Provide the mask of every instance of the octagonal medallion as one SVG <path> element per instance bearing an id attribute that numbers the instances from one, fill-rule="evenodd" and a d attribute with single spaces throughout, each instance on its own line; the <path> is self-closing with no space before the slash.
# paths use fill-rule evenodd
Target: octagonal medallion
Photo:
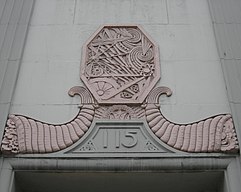
<path id="1" fill-rule="evenodd" d="M 157 46 L 140 26 L 112 26 L 103 26 L 90 38 L 83 48 L 83 55 L 81 67 L 81 79 L 93 95 L 99 104 L 128 103 L 142 103 L 148 94 L 160 78 L 160 66 Z"/>

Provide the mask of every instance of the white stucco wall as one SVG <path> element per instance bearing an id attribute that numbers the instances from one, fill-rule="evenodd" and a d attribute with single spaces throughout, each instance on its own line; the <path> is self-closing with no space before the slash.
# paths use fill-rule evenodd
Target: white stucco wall
<path id="1" fill-rule="evenodd" d="M 27 115 L 43 121 L 55 123 L 65 122 L 73 118 L 78 110 L 77 105 L 80 99 L 69 97 L 67 93 L 71 87 L 82 84 L 79 78 L 79 73 L 81 58 L 81 48 L 83 44 L 100 25 L 105 23 L 112 24 L 141 24 L 159 46 L 162 78 L 158 84 L 170 87 L 174 92 L 170 98 L 162 97 L 162 111 L 168 119 L 181 123 L 194 121 L 220 113 L 228 113 L 229 109 L 221 66 L 218 55 L 207 2 L 206 0 L 87 0 L 36 0 L 35 6 L 24 52 L 22 63 L 11 109 L 11 113 Z"/>

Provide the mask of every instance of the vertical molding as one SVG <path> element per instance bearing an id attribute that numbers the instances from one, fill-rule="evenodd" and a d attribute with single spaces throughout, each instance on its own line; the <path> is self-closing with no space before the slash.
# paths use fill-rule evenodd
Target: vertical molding
<path id="1" fill-rule="evenodd" d="M 239 171 L 236 170 L 241 168 L 240 167 L 238 159 L 234 159 L 228 166 L 226 171 L 225 180 L 226 184 L 227 182 L 227 187 L 229 192 L 240 192 L 240 176 L 241 176 Z"/>
<path id="2" fill-rule="evenodd" d="M 222 0 L 208 0 L 209 4 L 210 11 L 213 24 L 216 41 L 223 72 L 227 90 L 228 94 L 228 97 L 234 121 L 236 129 L 238 135 L 239 143 L 241 140 L 241 109 L 240 111 L 241 103 L 241 35 L 241 11 L 240 13 L 241 5 L 241 0 L 228 0 L 230 1 Z"/>
<path id="3" fill-rule="evenodd" d="M 0 68 L 1 66 L 0 75 L 0 138 L 2 138 L 5 125 L 9 111 L 12 98 L 16 83 L 21 62 L 21 58 L 23 53 L 24 47 L 31 15 L 34 5 L 34 0 L 1 0 L 0 3 Z"/>
<path id="4" fill-rule="evenodd" d="M 241 35 L 241 11 L 240 13 L 241 5 L 241 0 L 208 0 L 210 12 L 212 20 L 217 46 L 226 85 L 227 92 L 231 110 L 236 130 L 239 143 L 241 142 Z M 241 174 L 241 160 L 240 156 L 228 166 L 226 172 L 226 179 L 227 183 L 228 191 L 233 192 L 239 192 L 241 188 L 240 180 Z"/>
<path id="5" fill-rule="evenodd" d="M 14 172 L 12 167 L 6 160 L 2 160 L 3 162 L 3 164 L 0 170 L 0 191 L 3 192 L 11 192 L 12 190 L 14 179 Z"/>

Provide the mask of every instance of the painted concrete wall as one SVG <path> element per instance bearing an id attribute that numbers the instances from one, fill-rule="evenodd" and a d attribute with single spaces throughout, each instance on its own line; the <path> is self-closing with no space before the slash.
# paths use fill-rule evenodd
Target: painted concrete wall
<path id="1" fill-rule="evenodd" d="M 34 1 L 32 0 L 17 0 L 19 1 L 11 0 L 1 0 L 0 3 L 0 69 L 0 130 L 0 137 L 2 137 L 4 128 L 9 111 L 15 89 L 22 56 L 28 29 L 28 26 L 31 14 Z"/>
<path id="2" fill-rule="evenodd" d="M 159 46 L 160 51 L 161 69 L 162 78 L 158 84 L 170 87 L 173 91 L 171 98 L 161 97 L 163 113 L 171 120 L 179 123 L 192 122 L 216 114 L 230 112 L 220 61 L 218 55 L 207 0 L 187 0 L 183 1 L 177 0 L 124 0 L 120 1 L 106 0 L 91 0 L 87 1 L 81 0 L 36 0 L 25 48 L 18 80 L 11 108 L 11 113 L 23 114 L 44 121 L 55 123 L 65 122 L 74 117 L 77 111 L 78 98 L 72 98 L 67 95 L 68 90 L 73 86 L 82 84 L 79 78 L 79 73 L 81 58 L 81 47 L 91 34 L 102 24 L 108 23 L 141 24 L 144 28 L 153 38 Z"/>
<path id="3" fill-rule="evenodd" d="M 239 54 L 240 46 L 233 40 L 239 37 L 240 12 L 232 10 L 240 6 L 239 1 L 209 0 L 212 20 L 209 13 L 207 0 L 154 0 L 146 1 L 138 0 L 114 1 L 46 0 L 37 0 L 34 9 L 28 35 L 27 31 L 33 0 L 1 0 L 0 5 L 0 60 L 1 64 L 0 77 L 0 126 L 2 131 L 11 105 L 10 112 L 28 115 L 49 122 L 61 122 L 66 121 L 73 117 L 77 111 L 78 98 L 69 98 L 67 92 L 70 87 L 81 84 L 79 77 L 79 66 L 81 59 L 81 47 L 85 41 L 97 28 L 102 23 L 140 23 L 159 45 L 162 70 L 162 78 L 159 85 L 166 85 L 173 89 L 174 93 L 170 98 L 161 98 L 164 112 L 169 119 L 180 122 L 186 122 L 196 120 L 213 114 L 229 112 L 229 100 L 236 125 L 240 125 L 239 120 L 240 103 L 239 78 Z M 109 171 L 170 170 L 207 170 L 218 169 L 225 170 L 225 191 L 240 192 L 240 156 L 226 158 L 204 156 L 191 158 L 137 159 L 119 159 L 115 161 L 111 159 L 64 159 L 6 158 L 0 155 L 0 192 L 15 190 L 11 187 L 14 176 L 13 170 L 64 170 L 69 169 L 73 171 L 80 170 L 90 171 L 103 170 Z M 222 62 L 228 90 L 228 99 L 226 95 L 225 85 L 222 73 L 220 58 Z M 225 38 L 227 33 L 220 34 L 226 30 L 235 32 L 237 36 L 229 35 Z M 232 54 L 236 53 L 235 57 L 224 57 L 223 52 L 227 55 L 228 51 Z M 232 3 L 227 8 L 231 8 L 226 16 L 227 1 Z M 232 49 L 224 42 L 232 42 Z M 216 48 L 215 36 L 217 40 L 219 55 Z M 224 14 L 228 20 L 220 20 Z M 21 59 L 24 43 L 25 47 L 22 61 Z M 22 65 L 17 79 L 17 75 L 20 64 Z M 213 30 L 213 22 L 215 27 L 215 34 Z M 26 45 L 24 40 L 27 35 Z M 22 6 L 20 13 L 18 8 Z"/>
<path id="4" fill-rule="evenodd" d="M 241 117 L 240 119 L 241 110 L 240 112 L 241 106 L 241 74 L 240 76 L 241 68 L 240 62 L 241 56 L 241 40 L 240 36 L 241 32 L 241 11 L 240 13 L 241 5 L 241 0 L 232 0 L 228 1 L 222 0 L 209 0 L 209 5 L 213 23 L 215 35 L 217 43 L 220 60 L 222 64 L 222 68 L 224 75 L 227 88 L 228 95 L 228 99 L 230 104 L 233 117 L 236 128 L 236 130 L 238 137 L 240 143 L 241 139 Z M 241 159 L 239 155 L 236 166 L 234 165 L 238 171 L 238 177 L 230 180 L 233 190 L 240 191 L 240 187 L 238 185 L 241 180 L 241 168 L 240 170 Z"/>
<path id="5" fill-rule="evenodd" d="M 228 95 L 228 99 L 229 101 L 239 137 L 239 140 L 241 140 L 241 121 L 240 119 L 241 99 L 240 95 L 241 91 L 241 77 L 240 73 L 241 69 L 240 61 L 241 57 L 241 40 L 240 36 L 241 32 L 241 11 L 240 13 L 241 5 L 241 1 L 230 0 L 230 1 L 221 1 L 213 0 L 215 1 L 209 0 L 210 8 L 212 15 L 212 20 L 214 25 L 214 29 L 215 35 L 217 42 L 218 50 L 222 67 L 224 74 L 227 87 Z"/>

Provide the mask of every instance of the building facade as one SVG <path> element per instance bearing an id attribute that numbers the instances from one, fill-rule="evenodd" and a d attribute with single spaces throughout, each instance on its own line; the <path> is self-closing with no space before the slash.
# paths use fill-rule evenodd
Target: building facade
<path id="1" fill-rule="evenodd" d="M 188 191 L 237 192 L 241 190 L 241 174 L 239 144 L 241 138 L 240 127 L 240 86 L 241 26 L 241 0 L 119 0 L 4 0 L 0 0 L 0 133 L 1 137 L 0 176 L 0 192 L 63 191 L 95 191 L 99 189 L 109 191 L 137 190 Z"/>

